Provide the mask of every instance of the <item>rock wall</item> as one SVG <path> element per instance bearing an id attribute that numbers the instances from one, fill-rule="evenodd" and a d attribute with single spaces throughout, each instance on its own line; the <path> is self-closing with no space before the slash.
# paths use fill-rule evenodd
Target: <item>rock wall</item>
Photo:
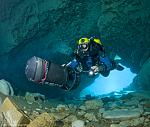
<path id="1" fill-rule="evenodd" d="M 70 60 L 69 56 L 71 53 L 77 39 L 83 36 L 91 36 L 95 35 L 100 37 L 107 49 L 115 52 L 122 57 L 124 64 L 131 68 L 132 72 L 139 72 L 143 64 L 150 56 L 150 42 L 149 38 L 150 28 L 150 4 L 149 0 L 81 0 L 38 0 L 34 0 L 30 1 L 26 0 L 0 0 L 0 39 L 1 37 L 0 43 L 1 47 L 0 54 L 0 61 L 1 65 L 0 70 L 0 77 L 7 79 L 15 84 L 20 87 L 26 86 L 26 83 L 24 75 L 24 69 L 27 59 L 34 55 L 37 55 L 46 59 L 52 60 L 61 64 Z M 20 82 L 16 79 L 20 78 Z"/>
<path id="2" fill-rule="evenodd" d="M 86 35 L 93 29 L 99 16 L 98 10 L 100 10 L 100 2 L 96 1 L 95 0 L 96 3 L 91 2 L 87 2 L 84 0 L 82 2 L 78 1 L 64 0 L 50 0 L 52 1 L 44 0 L 35 0 L 31 1 L 25 0 L 16 0 L 10 1 L 12 0 L 4 1 L 6 0 L 1 0 L 1 7 L 2 5 L 0 16 L 0 20 L 1 22 L 0 27 L 3 31 L 0 36 L 3 36 L 3 40 L 1 40 L 1 45 L 3 46 L 3 50 L 0 53 L 1 54 L 11 51 L 11 49 L 15 48 L 16 46 L 20 45 L 25 41 L 33 40 L 38 37 L 39 38 L 40 38 L 45 35 L 50 33 L 52 34 L 56 34 L 58 39 L 58 42 L 60 38 L 67 42 L 74 42 L 77 37 Z M 50 39 L 53 41 L 54 38 Z"/>
<path id="3" fill-rule="evenodd" d="M 133 82 L 130 86 L 132 89 L 146 90 L 150 90 L 150 84 L 149 86 L 150 80 L 150 70 L 149 72 L 150 68 L 150 57 L 143 65 L 138 75 L 138 77 L 137 75 Z"/>
<path id="4" fill-rule="evenodd" d="M 133 72 L 138 72 L 141 67 L 148 57 L 150 57 L 150 39 L 149 41 L 150 34 L 149 36 L 150 30 L 150 20 L 149 22 L 150 16 L 150 2 L 147 0 L 133 0 L 135 1 L 129 0 L 103 0 L 102 5 L 102 10 L 101 8 L 102 13 L 99 18 L 98 22 L 99 30 L 100 34 L 107 40 L 108 40 L 108 45 L 110 45 L 111 43 L 112 47 L 114 47 L 116 52 L 124 59 L 124 63 L 131 68 Z"/>

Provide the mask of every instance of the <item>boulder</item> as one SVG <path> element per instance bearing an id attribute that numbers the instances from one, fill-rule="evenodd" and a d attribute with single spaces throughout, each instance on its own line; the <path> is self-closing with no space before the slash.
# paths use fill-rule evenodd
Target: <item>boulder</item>
<path id="1" fill-rule="evenodd" d="M 144 90 L 142 89 L 146 90 L 150 90 L 150 84 L 149 86 L 150 80 L 150 70 L 149 72 L 150 68 L 150 57 L 143 65 L 141 68 L 139 73 L 135 79 L 133 83 L 132 85 L 131 83 L 132 87 L 136 89 L 136 88 L 140 89 Z"/>
<path id="2" fill-rule="evenodd" d="M 127 127 L 131 126 L 135 127 L 140 126 L 142 125 L 143 127 L 144 121 L 144 117 L 139 117 L 141 118 L 138 118 L 130 120 L 122 121 L 118 124 L 111 124 L 111 126 L 109 127 Z"/>
<path id="3" fill-rule="evenodd" d="M 121 126 L 119 124 L 111 124 L 110 127 L 124 127 L 124 126 Z M 125 126 L 125 127 L 127 127 Z"/>
<path id="4" fill-rule="evenodd" d="M 14 94 L 13 88 L 12 87 L 10 83 L 4 79 L 1 79 L 0 82 L 0 92 L 4 94 L 4 95 L 8 95 L 13 96 Z"/>
<path id="5" fill-rule="evenodd" d="M 132 99 L 133 100 L 137 100 L 141 101 L 142 100 L 147 100 L 145 99 L 149 100 L 150 98 L 150 91 L 135 91 L 137 92 L 132 92 L 128 94 L 132 96 L 133 96 Z"/>
<path id="6" fill-rule="evenodd" d="M 137 108 L 133 109 L 117 109 L 105 111 L 103 114 L 103 118 L 107 119 L 116 120 L 128 120 L 129 119 L 136 118 L 141 117 L 139 116 L 143 113 L 143 109 Z"/>
<path id="7" fill-rule="evenodd" d="M 2 105 L 1 110 L 5 118 L 10 126 L 12 127 L 16 126 L 14 127 L 21 127 L 19 126 L 25 127 L 29 124 L 30 120 L 29 119 L 20 109 L 14 102 L 14 101 L 7 97 L 4 101 Z"/>
<path id="8" fill-rule="evenodd" d="M 97 122 L 98 121 L 94 113 L 87 113 L 83 116 L 89 121 L 92 121 Z"/>
<path id="9" fill-rule="evenodd" d="M 76 116 L 72 114 L 73 115 L 68 115 L 64 120 L 64 122 L 68 123 L 72 123 L 72 122 L 77 120 L 78 119 L 77 116 Z"/>
<path id="10" fill-rule="evenodd" d="M 54 118 L 49 115 L 49 114 L 45 112 L 46 113 L 43 113 L 36 118 L 32 121 L 31 121 L 29 125 L 26 126 L 28 127 L 54 127 L 55 124 L 54 119 Z"/>
<path id="11" fill-rule="evenodd" d="M 127 126 L 125 127 L 132 126 L 136 126 L 136 127 L 142 124 L 143 126 L 144 121 L 144 117 L 139 117 L 141 118 L 138 118 L 126 121 L 121 121 L 119 125 L 122 126 Z"/>
<path id="12" fill-rule="evenodd" d="M 30 104 L 34 103 L 35 102 L 44 102 L 45 100 L 45 96 L 39 93 L 32 93 L 26 92 L 25 97 L 26 101 Z"/>
<path id="13" fill-rule="evenodd" d="M 139 100 L 135 100 L 134 98 L 130 100 L 129 100 L 124 103 L 125 106 L 138 106 L 140 104 Z"/>
<path id="14" fill-rule="evenodd" d="M 72 127 L 85 127 L 85 122 L 81 120 L 77 120 L 72 122 Z"/>
<path id="15" fill-rule="evenodd" d="M 102 107 L 103 107 L 103 101 L 100 99 L 96 100 L 89 100 L 85 102 L 85 105 L 87 110 L 94 109 L 98 109 Z"/>
<path id="16" fill-rule="evenodd" d="M 49 113 L 51 117 L 52 116 L 53 117 L 58 121 L 68 117 L 70 115 L 68 114 L 63 112 L 61 113 Z"/>
<path id="17" fill-rule="evenodd" d="M 56 108 L 56 109 L 59 113 L 63 113 L 64 112 L 69 111 L 69 109 L 67 105 L 65 105 L 59 104 Z"/>

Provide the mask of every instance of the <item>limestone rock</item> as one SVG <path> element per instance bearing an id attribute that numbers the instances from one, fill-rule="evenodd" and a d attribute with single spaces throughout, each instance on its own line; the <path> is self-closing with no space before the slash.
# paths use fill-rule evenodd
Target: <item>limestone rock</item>
<path id="1" fill-rule="evenodd" d="M 51 117 L 52 115 L 56 120 L 60 120 L 65 118 L 69 116 L 69 114 L 63 112 L 61 113 L 49 113 Z"/>
<path id="2" fill-rule="evenodd" d="M 0 113 L 0 127 L 5 127 L 10 126 L 6 120 L 3 114 L 2 113 L 1 111 Z"/>
<path id="3" fill-rule="evenodd" d="M 102 116 L 105 111 L 105 108 L 103 108 L 99 109 L 99 111 L 97 113 L 97 117 L 99 120 L 102 119 Z"/>
<path id="4" fill-rule="evenodd" d="M 135 92 L 129 93 L 132 97 L 133 96 L 132 100 L 137 100 L 142 101 L 140 100 L 150 99 L 150 95 L 149 97 L 150 93 L 149 91 L 141 91 L 137 92 L 139 91 Z"/>
<path id="5" fill-rule="evenodd" d="M 111 124 L 110 127 L 127 127 L 125 126 L 121 126 L 118 124 Z"/>
<path id="6" fill-rule="evenodd" d="M 61 113 L 69 110 L 70 109 L 66 106 L 68 105 L 65 105 L 59 104 L 56 108 L 57 111 Z"/>
<path id="7" fill-rule="evenodd" d="M 51 117 L 48 113 L 44 113 L 40 115 L 32 121 L 30 123 L 27 127 L 54 127 L 55 123 L 53 117 Z"/>
<path id="8" fill-rule="evenodd" d="M 125 106 L 121 100 L 117 101 L 111 102 L 109 102 L 104 106 L 109 109 L 122 108 Z"/>
<path id="9" fill-rule="evenodd" d="M 82 110 L 78 112 L 77 115 L 80 116 L 84 116 L 82 115 L 86 114 L 86 112 Z"/>
<path id="10" fill-rule="evenodd" d="M 95 2 L 88 5 L 91 7 L 87 7 L 88 3 L 88 2 L 73 1 L 65 0 L 50 0 L 52 1 L 46 0 L 30 1 L 26 0 L 22 1 L 23 0 L 14 0 L 7 2 L 3 0 L 1 3 L 2 7 L 3 8 L 0 8 L 0 21 L 1 22 L 0 26 L 1 32 L 0 37 L 3 37 L 2 45 L 2 49 L 4 50 L 0 51 L 0 55 L 9 51 L 19 45 L 22 45 L 23 41 L 26 40 L 33 39 L 37 37 L 40 37 L 49 33 L 53 33 L 55 31 L 60 36 L 65 39 L 67 37 L 71 39 L 72 37 L 79 36 L 79 34 L 83 34 L 83 32 L 86 33 L 86 31 L 90 31 L 90 28 L 94 27 L 92 25 L 96 26 L 96 21 L 99 15 L 93 15 L 91 12 L 97 12 L 98 12 L 100 4 L 100 1 Z M 93 20 L 89 19 L 88 20 L 88 16 L 92 17 Z M 86 19 L 87 20 L 83 19 L 83 14 Z M 69 33 L 73 31 L 73 35 Z M 66 26 L 70 25 L 70 27 L 69 28 Z M 95 8 L 91 8 L 94 6 L 95 4 Z M 90 12 L 88 15 L 86 12 Z M 85 23 L 81 24 L 83 23 L 81 22 L 87 22 Z M 69 24 L 67 25 L 62 25 L 64 24 Z M 59 27 L 61 29 L 58 31 Z M 81 21 L 79 20 L 81 17 Z M 88 28 L 88 30 L 86 29 L 84 28 Z M 83 8 L 84 5 L 84 10 Z M 81 26 L 82 28 L 79 27 Z"/>
<path id="11" fill-rule="evenodd" d="M 139 100 L 135 99 L 133 99 L 126 101 L 124 104 L 124 105 L 129 106 L 138 106 L 138 104 L 140 104 Z"/>
<path id="12" fill-rule="evenodd" d="M 134 126 L 135 127 L 143 125 L 142 126 L 144 125 L 144 119 L 145 118 L 141 117 L 140 118 L 128 120 L 126 121 L 122 121 L 118 124 L 111 124 L 111 126 L 109 127 L 125 127 Z"/>
<path id="13" fill-rule="evenodd" d="M 103 105 L 103 104 L 102 100 L 98 99 L 99 100 L 89 100 L 85 102 L 85 105 L 87 110 L 92 109 L 98 109 L 102 107 Z"/>
<path id="14" fill-rule="evenodd" d="M 138 87 L 139 89 L 150 90 L 150 84 L 149 86 L 150 80 L 149 76 L 150 78 L 150 70 L 149 72 L 150 68 L 150 57 L 143 65 L 137 77 L 135 78 L 137 78 L 134 83 L 133 81 L 133 84 L 132 84 L 134 88 Z"/>
<path id="15" fill-rule="evenodd" d="M 25 126 L 30 122 L 28 117 L 22 112 L 20 110 L 16 104 L 10 99 L 7 97 L 4 101 L 2 105 L 1 110 L 3 114 L 9 125 L 13 127 L 13 126 L 17 127 L 22 126 L 24 127 Z"/>
<path id="16" fill-rule="evenodd" d="M 119 125 L 122 126 L 127 126 L 125 127 L 132 126 L 137 126 L 142 124 L 143 126 L 144 121 L 144 117 L 139 117 L 141 118 L 134 119 L 127 121 L 121 121 Z"/>
<path id="17" fill-rule="evenodd" d="M 45 96 L 39 93 L 32 93 L 26 92 L 25 97 L 26 101 L 30 104 L 32 104 L 34 102 L 41 102 L 45 101 Z"/>
<path id="18" fill-rule="evenodd" d="M 149 127 L 150 123 L 150 119 L 148 118 L 146 118 L 144 122 L 145 127 Z"/>
<path id="19" fill-rule="evenodd" d="M 3 79 L 1 79 L 0 82 L 0 92 L 4 94 L 5 95 L 9 95 L 13 96 L 14 94 L 13 88 L 12 88 L 11 84 L 7 81 Z"/>
<path id="20" fill-rule="evenodd" d="M 144 108 L 149 108 L 150 110 L 150 99 L 148 100 L 142 101 L 140 104 L 144 106 Z"/>
<path id="21" fill-rule="evenodd" d="M 98 121 L 94 113 L 87 113 L 83 116 L 89 121 L 94 121 L 94 122 Z"/>
<path id="22" fill-rule="evenodd" d="M 100 110 L 99 108 L 99 113 L 104 113 L 105 112 L 105 108 L 101 108 Z"/>
<path id="23" fill-rule="evenodd" d="M 84 111 L 85 111 L 87 107 L 83 105 L 82 105 L 78 108 L 80 109 Z"/>
<path id="24" fill-rule="evenodd" d="M 67 110 L 71 111 L 72 113 L 76 113 L 76 111 L 78 107 L 76 105 L 70 104 L 69 103 Z"/>
<path id="25" fill-rule="evenodd" d="M 139 116 L 143 113 L 143 109 L 137 108 L 134 109 L 117 109 L 105 111 L 103 114 L 103 118 L 107 119 L 118 120 L 125 120 L 135 118 L 141 117 Z"/>
<path id="26" fill-rule="evenodd" d="M 148 59 L 150 55 L 150 51 L 149 49 L 150 45 L 149 40 L 150 26 L 149 24 L 150 6 L 147 6 L 150 4 L 148 0 L 146 0 L 142 1 L 142 3 L 138 0 L 131 1 L 129 0 L 124 1 L 108 0 L 107 1 L 103 0 L 102 1 L 101 8 L 101 14 L 99 17 L 98 24 L 99 30 L 102 35 L 101 35 L 107 44 L 109 46 L 111 45 L 119 54 L 126 62 L 127 66 L 131 67 L 131 71 L 137 72 L 139 71 L 142 64 Z M 141 37 L 143 33 L 144 35 L 145 36 Z M 129 46 L 124 46 L 127 45 Z M 127 57 L 130 56 L 132 57 Z"/>
<path id="27" fill-rule="evenodd" d="M 77 120 L 77 116 L 73 115 L 69 115 L 63 120 L 67 123 L 72 123 L 72 122 Z"/>
<path id="28" fill-rule="evenodd" d="M 81 120 L 77 120 L 72 122 L 72 127 L 85 127 L 85 125 L 84 121 Z"/>
<path id="29" fill-rule="evenodd" d="M 4 34 L 0 34 L 0 38 L 2 35 L 3 39 L 2 44 L 2 49 L 0 52 L 0 54 L 8 52 L 13 48 L 22 43 L 22 41 L 26 39 L 30 39 L 36 36 L 39 31 L 41 31 L 39 36 L 44 34 L 47 32 L 44 30 L 50 30 L 51 25 L 49 24 L 53 24 L 53 20 L 57 20 L 58 19 L 54 19 L 52 20 L 50 15 L 49 12 L 56 9 L 61 8 L 65 5 L 65 1 L 64 3 L 63 0 L 50 0 L 52 1 L 45 0 L 41 2 L 42 1 L 32 1 L 24 0 L 26 1 L 17 0 L 13 0 L 8 2 L 4 1 L 1 1 L 2 8 L 0 10 L 1 14 L 0 12 L 0 26 L 1 32 Z M 10 27 L 5 27 L 8 26 Z"/>
<path id="30" fill-rule="evenodd" d="M 87 122 L 86 125 L 86 127 L 110 127 L 108 123 L 108 125 L 103 123 L 97 122 Z"/>

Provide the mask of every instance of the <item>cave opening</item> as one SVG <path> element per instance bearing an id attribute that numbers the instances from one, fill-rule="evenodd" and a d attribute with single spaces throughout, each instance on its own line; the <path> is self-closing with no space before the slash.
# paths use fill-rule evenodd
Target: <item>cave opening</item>
<path id="1" fill-rule="evenodd" d="M 84 97 L 88 95 L 93 96 L 100 96 L 106 94 L 108 94 L 112 92 L 117 92 L 122 91 L 131 84 L 133 80 L 136 75 L 136 74 L 131 72 L 130 68 L 128 68 L 124 66 L 123 65 L 124 69 L 123 71 L 119 71 L 115 70 L 111 71 L 109 76 L 108 77 L 104 77 L 100 75 L 96 78 L 92 84 L 83 89 L 80 93 L 80 97 Z"/>

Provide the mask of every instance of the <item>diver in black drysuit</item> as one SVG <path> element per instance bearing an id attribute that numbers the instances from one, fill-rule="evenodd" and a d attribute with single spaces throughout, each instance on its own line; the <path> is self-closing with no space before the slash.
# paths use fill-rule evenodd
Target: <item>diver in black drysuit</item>
<path id="1" fill-rule="evenodd" d="M 116 61 L 112 60 L 106 55 L 104 47 L 101 42 L 100 39 L 91 37 L 92 38 L 82 38 L 76 43 L 78 44 L 77 48 L 74 53 L 74 59 L 66 65 L 77 70 L 80 72 L 88 72 L 89 76 L 93 76 L 99 73 L 105 77 L 107 77 L 109 74 L 111 70 L 115 69 L 119 70 L 123 70 L 123 67 L 115 62 Z"/>
<path id="2" fill-rule="evenodd" d="M 88 74 L 88 75 L 92 77 L 95 75 L 100 74 L 104 76 L 108 76 L 111 70 L 116 69 L 122 71 L 124 68 L 113 60 L 112 60 L 106 55 L 104 47 L 101 42 L 100 39 L 92 37 L 93 38 L 82 38 L 76 43 L 78 44 L 77 48 L 74 53 L 73 60 L 68 63 L 69 64 L 59 65 L 55 64 L 49 61 L 47 61 L 35 56 L 28 60 L 25 71 L 26 77 L 27 75 L 28 80 L 42 84 L 46 84 L 52 86 L 57 86 L 65 90 L 72 90 L 78 87 L 78 86 L 80 82 L 80 74 L 84 72 Z"/>

